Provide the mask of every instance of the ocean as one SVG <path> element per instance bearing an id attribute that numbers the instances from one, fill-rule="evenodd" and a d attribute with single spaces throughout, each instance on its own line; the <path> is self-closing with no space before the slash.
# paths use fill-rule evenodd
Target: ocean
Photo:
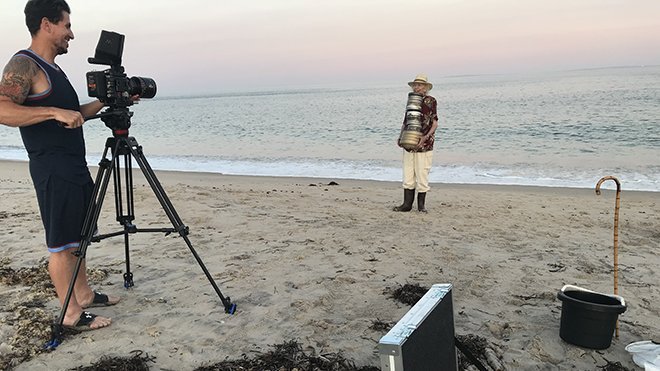
<path id="1" fill-rule="evenodd" d="M 438 99 L 439 126 L 430 178 L 433 183 L 497 184 L 592 188 L 602 176 L 613 175 L 620 179 L 623 190 L 660 191 L 660 66 L 578 70 L 538 74 L 454 76 L 431 79 L 435 88 L 429 93 Z M 149 162 L 155 169 L 247 175 L 283 176 L 401 181 L 401 150 L 396 144 L 409 90 L 404 81 L 395 85 L 388 84 L 350 88 L 325 88 L 229 93 L 196 97 L 155 97 L 130 107 L 134 113 L 130 132 L 142 146 Z M 98 164 L 106 139 L 112 133 L 99 119 L 84 124 L 89 164 Z M 18 130 L 0 125 L 0 159 L 27 160 Z M 614 188 L 614 182 L 606 182 L 602 188 Z"/>

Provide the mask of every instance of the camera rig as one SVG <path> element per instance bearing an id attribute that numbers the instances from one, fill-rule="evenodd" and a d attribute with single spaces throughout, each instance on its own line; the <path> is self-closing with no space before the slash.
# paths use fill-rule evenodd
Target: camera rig
<path id="1" fill-rule="evenodd" d="M 62 342 L 64 335 L 64 319 L 83 260 L 90 243 L 117 236 L 123 236 L 126 259 L 126 271 L 124 275 L 124 287 L 128 289 L 134 286 L 133 275 L 130 268 L 129 245 L 129 235 L 142 232 L 171 234 L 176 232 L 183 239 L 224 306 L 226 314 L 235 314 L 236 304 L 231 302 L 230 296 L 225 297 L 193 246 L 188 236 L 189 230 L 179 216 L 143 152 L 142 147 L 134 137 L 128 135 L 132 113 L 128 107 L 134 103 L 133 96 L 138 95 L 143 98 L 153 98 L 156 93 L 156 85 L 153 79 L 141 77 L 127 77 L 121 64 L 124 36 L 114 32 L 102 31 L 94 58 L 89 58 L 90 63 L 107 65 L 111 67 L 104 71 L 87 72 L 88 93 L 92 97 L 97 97 L 107 108 L 104 112 L 86 119 L 100 118 L 113 132 L 113 136 L 107 139 L 94 184 L 94 188 L 82 227 L 80 244 L 73 254 L 77 259 L 59 317 L 52 327 L 52 336 L 44 349 L 53 350 Z M 171 223 L 173 227 L 155 228 L 140 228 L 135 224 L 134 189 L 132 169 L 133 159 L 137 162 L 142 172 Z M 99 234 L 96 227 L 111 178 L 113 182 L 114 190 L 116 220 L 123 226 L 121 230 L 105 234 Z"/>
<path id="2" fill-rule="evenodd" d="M 86 73 L 88 96 L 97 98 L 108 108 L 101 113 L 90 118 L 99 118 L 114 132 L 125 132 L 130 126 L 130 119 L 133 113 L 127 108 L 135 103 L 133 97 L 137 95 L 141 98 L 152 98 L 156 95 L 157 89 L 156 82 L 151 78 L 135 76 L 131 77 L 127 76 L 124 68 L 121 64 L 124 44 L 124 35 L 114 32 L 103 30 L 97 45 L 94 57 L 87 58 L 89 63 L 110 66 L 110 68 L 102 71 L 91 71 Z"/>

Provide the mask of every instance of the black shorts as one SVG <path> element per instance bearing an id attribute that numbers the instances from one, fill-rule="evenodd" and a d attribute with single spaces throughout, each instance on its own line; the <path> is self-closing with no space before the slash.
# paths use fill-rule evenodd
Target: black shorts
<path id="1" fill-rule="evenodd" d="M 42 220 L 45 230 L 47 246 L 50 252 L 57 252 L 72 248 L 77 248 L 81 239 L 81 234 L 88 207 L 93 194 L 94 184 L 90 177 L 73 181 L 51 174 L 47 179 L 35 185 L 36 192 Z"/>

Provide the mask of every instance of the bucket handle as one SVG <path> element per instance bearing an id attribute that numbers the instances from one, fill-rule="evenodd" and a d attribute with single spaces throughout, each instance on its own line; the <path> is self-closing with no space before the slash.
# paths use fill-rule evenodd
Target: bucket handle
<path id="1" fill-rule="evenodd" d="M 570 291 L 579 291 L 591 293 L 611 297 L 619 301 L 620 301 L 621 305 L 626 306 L 625 299 L 619 295 L 605 294 L 590 290 L 577 286 L 573 285 L 569 285 L 567 284 L 562 287 L 561 291 L 563 292 L 567 290 Z"/>

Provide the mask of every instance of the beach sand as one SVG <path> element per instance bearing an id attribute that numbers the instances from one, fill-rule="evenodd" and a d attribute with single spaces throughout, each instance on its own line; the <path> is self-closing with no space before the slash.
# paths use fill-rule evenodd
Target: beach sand
<path id="1" fill-rule="evenodd" d="M 339 352 L 359 366 L 380 366 L 376 343 L 387 332 L 370 329 L 374 321 L 396 322 L 411 308 L 387 296 L 387 291 L 407 283 L 429 287 L 436 283 L 452 283 L 456 335 L 474 334 L 488 340 L 508 370 L 595 370 L 611 361 L 634 370 L 635 365 L 624 347 L 631 342 L 660 338 L 660 217 L 660 192 L 631 192 L 622 187 L 619 229 L 619 294 L 625 298 L 629 309 L 620 316 L 620 335 L 607 350 L 595 351 L 567 344 L 559 336 L 562 303 L 556 295 L 565 283 L 605 293 L 613 293 L 613 226 L 615 199 L 612 181 L 604 184 L 610 188 L 597 197 L 593 189 L 433 184 L 427 200 L 428 213 L 397 213 L 390 210 L 402 200 L 400 183 L 350 180 L 229 176 L 215 174 L 156 172 L 183 222 L 190 228 L 190 240 L 224 295 L 239 306 L 235 315 L 229 315 L 180 236 L 149 233 L 131 234 L 130 259 L 136 287 L 123 289 L 125 258 L 122 236 L 91 244 L 87 252 L 88 266 L 110 272 L 95 288 L 123 297 L 119 305 L 92 310 L 114 319 L 111 327 L 70 336 L 53 352 L 40 354 L 17 366 L 16 370 L 59 370 L 93 364 L 104 355 L 124 357 L 139 349 L 157 358 L 151 369 L 186 370 L 269 350 L 271 345 L 294 340 L 319 352 Z M 38 209 L 26 162 L 0 162 L 0 223 L 2 227 L 2 260 L 13 269 L 38 266 L 47 255 Z M 165 214 L 139 171 L 135 170 L 135 224 L 141 228 L 171 227 Z M 29 288 L 0 283 L 0 356 L 12 353 L 10 341 L 19 322 L 15 320 L 16 305 Z M 111 186 L 99 222 L 101 234 L 118 230 Z M 60 312 L 55 297 L 50 297 L 44 309 L 54 317 Z"/>

